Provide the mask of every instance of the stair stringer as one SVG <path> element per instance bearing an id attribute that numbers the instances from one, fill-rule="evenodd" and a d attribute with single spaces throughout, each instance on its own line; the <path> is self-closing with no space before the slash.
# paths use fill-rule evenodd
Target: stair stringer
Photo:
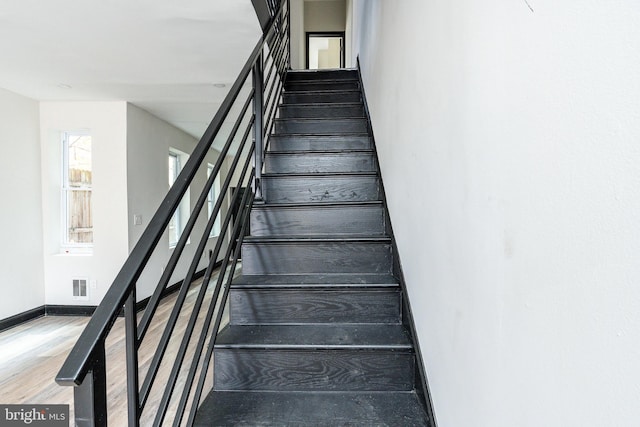
<path id="1" fill-rule="evenodd" d="M 357 59 L 357 71 L 365 117 L 369 127 L 368 132 L 371 139 L 373 152 L 379 178 L 379 189 L 384 211 L 386 230 L 391 239 L 391 246 L 393 269 L 393 275 L 398 279 L 400 286 L 401 298 L 402 322 L 408 328 L 414 348 L 415 360 L 417 369 L 415 371 L 415 387 L 416 393 L 422 398 L 430 422 L 432 426 L 437 427 L 437 419 L 436 419 L 427 378 L 426 370 L 424 360 L 422 354 L 412 310 L 400 259 L 399 252 L 388 207 L 384 182 L 381 172 L 380 163 L 368 104 L 366 96 L 366 92 L 361 72 L 359 57 Z"/>

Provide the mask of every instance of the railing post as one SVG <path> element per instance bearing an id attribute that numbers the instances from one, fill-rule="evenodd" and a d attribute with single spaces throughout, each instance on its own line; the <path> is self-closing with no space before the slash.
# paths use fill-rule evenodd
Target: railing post
<path id="1" fill-rule="evenodd" d="M 254 135 L 255 147 L 254 154 L 255 176 L 255 198 L 260 201 L 264 200 L 264 191 L 261 178 L 262 176 L 264 142 L 263 119 L 264 115 L 263 94 L 264 89 L 263 72 L 263 50 L 258 56 L 253 67 L 253 80 L 254 98 L 253 102 L 254 110 Z"/>
<path id="2" fill-rule="evenodd" d="M 106 360 L 104 342 L 103 340 L 95 349 L 91 357 L 90 369 L 87 373 L 81 385 L 74 387 L 74 403 L 75 425 L 79 427 L 100 427 L 107 426 L 107 404 L 106 381 Z"/>
<path id="3" fill-rule="evenodd" d="M 134 286 L 126 301 L 124 310 L 125 314 L 125 329 L 127 380 L 128 423 L 129 427 L 138 426 L 140 417 L 139 392 L 138 363 L 138 340 L 136 306 L 136 288 Z"/>

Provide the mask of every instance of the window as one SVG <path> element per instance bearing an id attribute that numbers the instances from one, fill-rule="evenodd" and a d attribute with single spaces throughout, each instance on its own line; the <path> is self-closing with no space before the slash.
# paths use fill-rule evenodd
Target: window
<path id="1" fill-rule="evenodd" d="M 220 174 L 215 179 L 213 184 L 209 191 L 208 196 L 208 218 L 210 218 L 213 212 L 214 207 L 218 196 L 220 192 Z M 210 235 L 210 237 L 220 236 L 220 220 L 221 216 L 219 212 L 216 218 L 212 229 Z M 212 172 L 213 172 L 214 166 L 208 163 L 207 177 L 209 178 Z"/>
<path id="2" fill-rule="evenodd" d="M 63 155 L 62 206 L 63 232 L 62 245 L 66 247 L 92 247 L 93 241 L 92 194 L 92 154 L 91 135 L 81 132 L 63 132 Z"/>
<path id="3" fill-rule="evenodd" d="M 174 213 L 169 223 L 169 243 L 170 247 L 175 247 L 180 236 L 181 224 L 181 210 L 179 206 Z M 181 169 L 179 154 L 170 151 L 168 158 L 168 179 L 169 189 L 175 182 Z"/>

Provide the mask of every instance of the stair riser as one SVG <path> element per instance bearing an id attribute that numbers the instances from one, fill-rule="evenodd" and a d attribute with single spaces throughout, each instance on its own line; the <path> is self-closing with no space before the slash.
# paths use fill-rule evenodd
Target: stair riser
<path id="1" fill-rule="evenodd" d="M 284 105 L 279 108 L 280 118 L 351 118 L 364 117 L 364 107 L 360 105 L 307 105 L 299 106 L 294 104 L 292 105 Z"/>
<path id="2" fill-rule="evenodd" d="M 356 290 L 336 289 L 301 290 L 297 289 L 275 289 L 250 290 L 236 289 L 231 290 L 230 311 L 231 324 L 237 325 L 244 324 L 257 325 L 261 324 L 350 323 L 387 323 L 396 324 L 400 322 L 400 294 L 398 289 L 360 289 Z"/>
<path id="3" fill-rule="evenodd" d="M 357 81 L 358 75 L 355 70 L 333 70 L 331 71 L 320 71 L 298 72 L 291 72 L 287 74 L 287 82 L 303 82 L 301 81 L 310 82 L 316 81 L 339 80 L 348 80 Z"/>
<path id="4" fill-rule="evenodd" d="M 396 351 L 372 350 L 274 350 L 252 349 L 216 349 L 214 357 L 214 390 L 335 391 L 407 391 L 413 390 L 414 374 L 413 353 Z"/>
<path id="5" fill-rule="evenodd" d="M 230 392 L 212 392 L 200 407 L 194 426 L 199 427 L 224 426 L 253 426 L 344 427 L 379 427 L 383 426 L 402 427 L 434 427 L 426 413 L 418 396 L 413 392 L 390 392 L 386 393 L 372 392 L 302 392 L 275 393 L 270 391 L 262 392 Z"/>
<path id="6" fill-rule="evenodd" d="M 356 91 L 350 92 L 346 91 L 344 92 L 334 92 L 336 93 L 328 92 L 285 92 L 283 95 L 283 101 L 288 104 L 303 103 L 335 103 L 358 102 L 362 102 L 360 93 Z"/>
<path id="7" fill-rule="evenodd" d="M 359 89 L 359 85 L 358 81 L 352 80 L 344 80 L 340 81 L 294 81 L 286 83 L 285 90 L 292 91 L 307 91 L 330 90 L 355 90 Z"/>
<path id="8" fill-rule="evenodd" d="M 376 176 L 357 176 L 345 175 L 343 176 L 317 177 L 307 176 L 303 177 L 295 176 L 264 176 L 263 181 L 267 203 L 309 202 L 369 201 L 380 200 L 379 182 Z"/>
<path id="9" fill-rule="evenodd" d="M 316 154 L 312 153 L 298 154 L 279 154 L 267 153 L 265 160 L 265 169 L 266 173 L 311 173 L 334 172 L 375 172 L 377 169 L 375 165 L 374 157 L 372 153 L 344 153 L 336 154 L 332 153 Z"/>
<path id="10" fill-rule="evenodd" d="M 254 206 L 251 215 L 251 235 L 258 236 L 303 235 L 316 235 L 327 234 L 351 236 L 358 235 L 385 235 L 384 211 L 381 205 L 365 206 L 297 207 L 293 208 L 263 207 L 258 208 Z"/>
<path id="11" fill-rule="evenodd" d="M 272 135 L 269 139 L 269 149 L 275 151 L 299 151 L 318 150 L 355 149 L 370 149 L 372 146 L 370 137 L 366 136 L 351 136 L 347 135 L 336 137 L 310 136 L 288 135 Z"/>
<path id="12" fill-rule="evenodd" d="M 269 274 L 354 273 L 391 274 L 392 266 L 391 246 L 387 243 L 381 242 L 355 242 L 269 243 L 245 242 L 242 247 L 243 267 L 243 274 Z"/>
<path id="13" fill-rule="evenodd" d="M 275 132 L 279 134 L 329 134 L 352 133 L 367 133 L 368 127 L 366 119 L 282 119 L 275 122 Z"/>

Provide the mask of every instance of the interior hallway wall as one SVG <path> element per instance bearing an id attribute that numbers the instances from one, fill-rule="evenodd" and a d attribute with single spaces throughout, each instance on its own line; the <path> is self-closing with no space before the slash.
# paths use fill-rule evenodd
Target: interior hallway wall
<path id="1" fill-rule="evenodd" d="M 0 196 L 3 207 L 0 211 L 0 221 L 3 225 L 3 244 L 0 254 L 0 291 L 4 295 L 0 300 L 0 320 L 20 313 L 44 305 L 44 287 L 42 237 L 42 202 L 40 161 L 39 108 L 37 101 L 0 89 L 0 145 L 4 159 L 3 166 L 0 170 Z"/>
<path id="2" fill-rule="evenodd" d="M 127 104 L 127 165 L 128 247 L 132 250 L 168 191 L 168 156 L 171 148 L 187 154 L 192 152 L 198 141 L 191 136 L 132 104 Z M 147 268 L 138 282 L 137 297 L 141 299 L 151 295 L 173 250 L 169 245 L 169 233 L 165 232 L 148 264 Z M 206 203 L 202 214 L 197 219 L 192 236 L 184 249 L 183 254 L 169 285 L 181 280 L 188 270 L 190 259 L 194 254 L 200 238 L 204 233 L 208 213 Z M 189 191 L 189 204 L 182 207 L 184 225 L 196 203 L 199 193 L 207 179 L 207 164 L 214 165 L 220 154 L 214 150 L 210 150 L 206 160 L 195 176 Z M 208 250 L 214 250 L 216 237 L 208 238 L 203 257 L 199 260 L 198 269 L 206 268 L 208 258 Z M 141 224 L 137 225 L 133 223 L 133 215 L 141 215 Z M 226 174 L 226 166 L 222 170 L 225 174 L 221 180 L 221 184 Z M 227 207 L 223 205 L 223 216 Z"/>
<path id="3" fill-rule="evenodd" d="M 640 285 L 640 78 L 640 8 L 636 1 L 583 2 L 540 0 L 517 1 L 353 0 L 354 55 L 359 55 L 391 214 L 430 383 L 436 415 L 441 427 L 584 426 L 633 426 L 640 417 Z"/>
<path id="4" fill-rule="evenodd" d="M 49 102 L 40 102 L 40 119 L 42 164 L 44 265 L 46 304 L 55 305 L 98 305 L 128 255 L 127 234 L 127 216 L 126 103 L 122 101 L 98 102 Z M 92 138 L 92 205 L 94 236 L 93 248 L 90 253 L 67 251 L 61 247 L 62 225 L 61 217 L 62 153 L 61 135 L 65 131 L 88 131 Z M 73 299 L 71 282 L 75 278 L 87 278 L 90 283 L 87 300 Z"/>

